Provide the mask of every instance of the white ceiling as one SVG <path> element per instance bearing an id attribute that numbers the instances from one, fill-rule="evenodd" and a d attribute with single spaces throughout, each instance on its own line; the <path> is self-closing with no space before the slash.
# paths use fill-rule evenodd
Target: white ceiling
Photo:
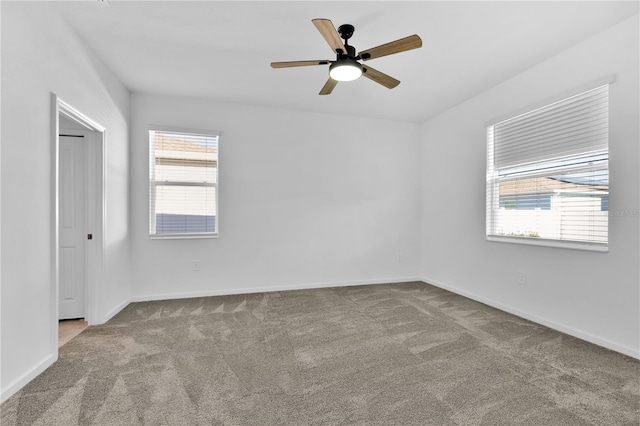
<path id="1" fill-rule="evenodd" d="M 347 2 L 273 1 L 246 2 L 242 1 L 112 1 L 58 2 L 54 5 L 84 41 L 132 92 L 188 96 L 279 108 L 421 122 L 519 73 L 588 37 L 638 13 L 638 1 L 499 2 L 417 1 L 408 2 L 356 1 Z M 357 27 L 350 43 L 359 51 L 416 33 L 423 39 L 423 48 L 369 61 L 369 65 L 402 81 L 397 88 L 389 90 L 365 78 L 339 84 L 330 96 L 317 95 L 328 77 L 328 66 L 272 69 L 269 62 L 314 59 L 335 59 L 334 54 L 311 22 L 313 18 L 330 18 L 336 27 L 346 22 Z"/>

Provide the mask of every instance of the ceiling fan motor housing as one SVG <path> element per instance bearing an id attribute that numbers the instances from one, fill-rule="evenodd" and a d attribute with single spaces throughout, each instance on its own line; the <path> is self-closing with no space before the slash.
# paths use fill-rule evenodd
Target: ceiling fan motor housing
<path id="1" fill-rule="evenodd" d="M 347 50 L 348 51 L 343 54 L 338 54 L 338 59 L 345 57 L 352 58 L 352 59 L 356 58 L 356 52 L 355 47 L 354 47 L 345 43 L 345 47 Z"/>

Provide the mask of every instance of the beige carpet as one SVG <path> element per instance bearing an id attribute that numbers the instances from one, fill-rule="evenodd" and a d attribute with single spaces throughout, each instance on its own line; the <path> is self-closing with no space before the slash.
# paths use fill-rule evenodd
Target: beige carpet
<path id="1" fill-rule="evenodd" d="M 60 360 L 2 406 L 2 425 L 404 425 L 639 425 L 640 400 L 640 362 L 562 334 L 423 283 L 406 283 L 163 301 L 132 304 L 105 325 L 91 327 L 60 349 Z"/>

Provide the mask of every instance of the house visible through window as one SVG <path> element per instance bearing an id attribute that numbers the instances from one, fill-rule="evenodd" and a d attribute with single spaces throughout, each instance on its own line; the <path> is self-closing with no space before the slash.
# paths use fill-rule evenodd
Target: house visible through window
<path id="1" fill-rule="evenodd" d="M 218 236 L 217 200 L 218 168 L 218 134 L 214 132 L 189 132 L 149 130 L 150 174 L 150 206 L 150 236 L 165 237 Z"/>
<path id="2" fill-rule="evenodd" d="M 593 89 L 491 125 L 487 129 L 487 239 L 492 240 L 570 246 L 581 248 L 606 249 L 608 241 L 608 212 L 609 190 L 608 147 L 608 84 Z"/>

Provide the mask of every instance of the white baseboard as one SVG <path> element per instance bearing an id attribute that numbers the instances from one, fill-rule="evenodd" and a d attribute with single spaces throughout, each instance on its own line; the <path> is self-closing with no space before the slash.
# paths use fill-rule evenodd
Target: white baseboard
<path id="1" fill-rule="evenodd" d="M 129 305 L 132 301 L 130 297 L 122 302 L 113 309 L 108 313 L 106 315 L 104 319 L 104 323 L 108 322 L 108 321 Z"/>
<path id="2" fill-rule="evenodd" d="M 329 282 L 268 286 L 262 286 L 209 290 L 194 292 L 171 293 L 139 295 L 131 297 L 131 302 L 138 302 L 162 300 L 188 298 L 217 296 L 239 294 L 262 293 L 267 292 L 297 290 L 320 288 L 341 287 L 363 285 L 381 284 L 424 281 L 418 277 L 398 277 L 394 278 L 363 280 Z"/>
<path id="3" fill-rule="evenodd" d="M 2 389 L 0 396 L 0 402 L 5 402 L 12 396 L 49 367 L 57 360 L 57 352 L 48 356 L 42 360 L 30 370 L 19 378 Z"/>
<path id="4" fill-rule="evenodd" d="M 490 306 L 500 310 L 548 327 L 555 330 L 594 344 L 640 360 L 640 350 L 625 346 L 581 330 L 540 317 L 530 313 L 519 310 L 495 301 L 475 294 L 470 292 L 446 285 L 437 281 L 423 277 L 421 281 Z"/>

